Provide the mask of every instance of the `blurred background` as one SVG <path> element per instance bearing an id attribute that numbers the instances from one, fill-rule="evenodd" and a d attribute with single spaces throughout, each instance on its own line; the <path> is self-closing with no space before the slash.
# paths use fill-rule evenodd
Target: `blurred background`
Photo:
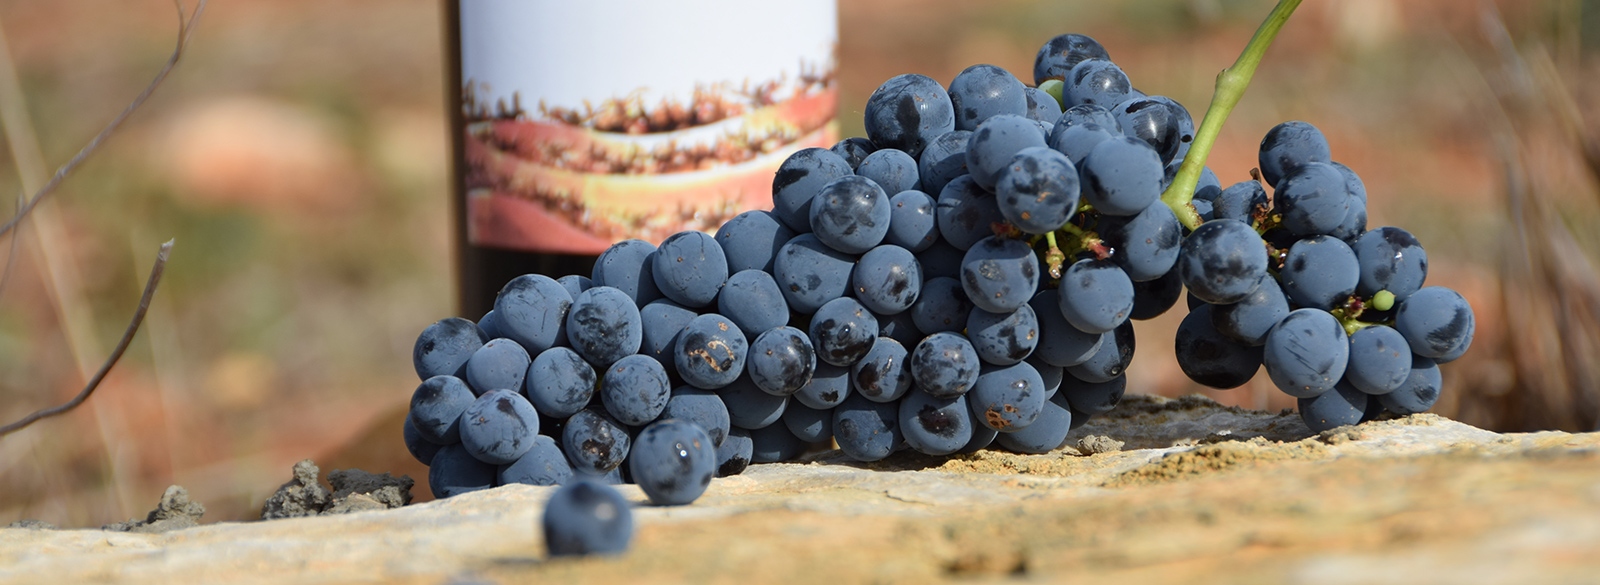
<path id="1" fill-rule="evenodd" d="M 159 243 L 176 237 L 175 252 L 144 327 L 112 375 L 83 408 L 0 439 L 0 525 L 28 517 L 83 528 L 145 515 L 168 484 L 181 484 L 209 509 L 206 520 L 252 520 L 297 460 L 413 476 L 424 499 L 426 470 L 404 451 L 399 429 L 415 380 L 410 347 L 423 326 L 453 313 L 447 203 L 448 147 L 439 3 L 429 0 L 222 0 L 209 5 L 183 62 L 149 102 L 16 231 L 0 239 L 0 423 L 71 398 L 100 365 L 130 319 Z M 1305 119 L 1325 131 L 1335 158 L 1360 173 L 1370 193 L 1370 226 L 1399 225 L 1414 233 L 1430 252 L 1429 284 L 1455 287 L 1477 310 L 1477 337 L 1467 357 L 1443 367 L 1447 390 L 1435 412 L 1496 431 L 1593 430 L 1600 412 L 1600 188 L 1600 0 L 1307 0 L 1286 26 L 1227 125 L 1209 163 L 1226 184 L 1249 178 L 1260 137 L 1277 122 Z M 1037 47 L 1056 34 L 1079 31 L 1097 38 L 1142 91 L 1174 97 L 1201 118 L 1217 71 L 1231 63 L 1273 3 L 1267 0 L 845 1 L 840 4 L 841 123 L 846 136 L 861 135 L 861 106 L 877 84 L 898 73 L 922 73 L 946 83 L 968 64 L 998 64 L 1028 82 Z M 158 71 L 176 43 L 177 14 L 166 0 L 0 0 L 0 110 L 8 139 L 0 144 L 0 187 L 31 192 L 130 102 Z M 1231 391 L 1204 391 L 1181 375 L 1171 354 L 1179 310 L 1141 325 L 1129 391 L 1175 396 L 1195 392 L 1252 409 L 1293 407 L 1262 375 Z M 760 40 L 759 31 L 729 31 L 728 50 Z"/>

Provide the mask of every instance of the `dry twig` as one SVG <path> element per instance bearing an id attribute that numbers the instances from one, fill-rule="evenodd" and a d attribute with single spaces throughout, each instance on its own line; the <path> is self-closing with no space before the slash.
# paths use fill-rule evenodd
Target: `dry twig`
<path id="1" fill-rule="evenodd" d="M 165 65 L 146 88 L 115 118 L 71 159 L 59 168 L 48 182 L 29 198 L 27 202 L 13 218 L 0 227 L 0 237 L 8 233 L 27 216 L 43 197 L 55 190 L 68 174 L 85 160 L 132 115 L 151 96 L 177 64 L 187 46 L 196 24 L 206 6 L 207 0 L 200 0 L 192 14 L 186 14 L 181 0 L 175 0 L 179 21 L 177 45 Z"/>
<path id="2" fill-rule="evenodd" d="M 67 403 L 54 407 L 36 411 L 15 422 L 0 427 L 0 438 L 22 429 L 40 420 L 65 413 L 79 406 L 89 398 L 127 349 L 142 323 L 158 285 L 175 241 L 169 240 L 161 246 L 156 260 L 143 292 L 138 308 L 118 344 L 106 361 L 82 391 Z"/>

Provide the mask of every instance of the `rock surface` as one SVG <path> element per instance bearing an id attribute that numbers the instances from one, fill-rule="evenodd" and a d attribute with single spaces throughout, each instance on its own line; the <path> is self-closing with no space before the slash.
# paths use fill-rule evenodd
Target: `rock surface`
<path id="1" fill-rule="evenodd" d="M 1088 583 L 1583 583 L 1600 573 L 1600 433 L 1496 434 L 1428 414 L 1312 433 L 1292 414 L 1228 409 L 1199 396 L 1174 400 L 1130 395 L 1119 408 L 1073 432 L 1061 450 L 1028 456 L 988 451 L 952 459 L 902 453 L 875 464 L 855 464 L 827 452 L 806 463 L 752 465 L 743 475 L 715 480 L 702 498 L 688 507 L 651 507 L 639 489 L 625 485 L 639 528 L 630 553 L 610 559 L 548 560 L 537 527 L 542 505 L 554 488 L 509 486 L 384 512 L 206 525 L 154 535 L 78 530 L 0 529 L 0 582 L 227 583 L 387 581 L 424 583 L 705 582 L 917 582 L 1018 579 Z"/>
<path id="2" fill-rule="evenodd" d="M 126 522 L 112 524 L 104 526 L 100 530 L 112 532 L 159 533 L 193 527 L 198 525 L 205 512 L 205 508 L 201 503 L 191 500 L 185 488 L 174 485 L 166 489 L 156 509 L 152 510 L 144 520 L 132 519 Z"/>

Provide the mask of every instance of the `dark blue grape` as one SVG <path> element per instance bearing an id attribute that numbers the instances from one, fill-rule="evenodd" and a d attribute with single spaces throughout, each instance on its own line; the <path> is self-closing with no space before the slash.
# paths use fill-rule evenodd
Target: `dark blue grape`
<path id="1" fill-rule="evenodd" d="M 1048 146 L 1068 157 L 1080 172 L 1080 179 L 1082 179 L 1081 166 L 1095 147 L 1120 135 L 1105 127 L 1093 122 L 1085 122 L 1068 126 L 1057 125 L 1048 141 Z M 1080 196 L 1087 187 L 1080 184 Z"/>
<path id="2" fill-rule="evenodd" d="M 946 332 L 932 334 L 925 338 L 912 350 L 909 360 L 911 373 L 917 388 L 935 397 L 950 398 L 962 395 L 969 391 L 976 382 L 980 372 L 981 362 L 976 350 L 968 339 L 958 334 Z"/>
<path id="3" fill-rule="evenodd" d="M 791 310 L 804 314 L 811 314 L 828 301 L 843 296 L 849 290 L 849 280 L 855 261 L 854 257 L 837 251 L 825 245 L 813 234 L 804 234 L 794 238 L 784 245 L 775 261 L 773 274 Z"/>
<path id="4" fill-rule="evenodd" d="M 1354 244 L 1357 239 L 1367 231 L 1368 214 L 1365 203 L 1352 196 L 1349 200 L 1349 207 L 1346 212 L 1345 217 L 1338 227 L 1330 231 L 1328 235 L 1339 239 L 1349 244 Z"/>
<path id="5" fill-rule="evenodd" d="M 701 427 L 688 421 L 675 419 L 667 419 L 652 423 L 640 432 L 630 451 L 629 468 L 633 482 L 639 485 L 652 504 L 660 506 L 683 505 L 691 503 L 703 494 L 715 474 L 717 463 L 716 448 L 711 439 Z"/>
<path id="6" fill-rule="evenodd" d="M 782 246 L 795 236 L 795 232 L 789 228 L 771 212 L 762 210 L 752 210 L 741 213 L 719 227 L 714 238 L 723 249 L 730 274 L 750 269 L 772 272 L 775 257 Z"/>
<path id="7" fill-rule="evenodd" d="M 1146 142 L 1158 155 L 1163 165 L 1179 160 L 1177 156 L 1181 146 L 1188 143 L 1184 140 L 1186 129 L 1188 141 L 1192 141 L 1193 126 L 1186 111 L 1169 103 L 1166 98 L 1134 97 L 1123 101 L 1110 108 L 1125 135 Z"/>
<path id="8" fill-rule="evenodd" d="M 835 250 L 848 254 L 860 254 L 881 243 L 888 232 L 891 213 L 888 196 L 872 180 L 859 176 L 845 176 L 826 184 L 813 201 L 810 211 L 811 232 L 822 242 Z"/>
<path id="9" fill-rule="evenodd" d="M 1127 382 L 1126 375 L 1120 375 L 1103 382 L 1086 382 L 1069 374 L 1063 380 L 1060 391 L 1054 401 L 1086 416 L 1091 416 L 1110 412 L 1118 405 L 1126 390 Z"/>
<path id="10" fill-rule="evenodd" d="M 1043 234 L 1060 229 L 1077 211 L 1079 196 L 1078 172 L 1066 155 L 1046 147 L 1033 147 L 1020 150 L 1001 171 L 996 184 L 996 199 L 1000 212 L 1005 219 L 1026 233 Z"/>
<path id="11" fill-rule="evenodd" d="M 1363 206 L 1368 202 L 1368 195 L 1364 183 L 1356 173 L 1347 166 L 1339 162 L 1329 161 L 1330 164 L 1340 171 L 1341 175 L 1345 176 L 1347 192 L 1354 198 L 1359 200 Z"/>
<path id="12" fill-rule="evenodd" d="M 844 454 L 854 460 L 865 462 L 881 460 L 891 454 L 903 438 L 899 423 L 899 404 L 892 402 L 882 403 L 869 400 L 865 396 L 852 395 L 834 409 L 832 425 L 835 439 Z"/>
<path id="13" fill-rule="evenodd" d="M 965 254 L 965 250 L 953 246 L 942 238 L 925 250 L 915 254 L 923 274 L 924 282 L 923 290 L 927 291 L 927 282 L 933 279 L 943 277 L 954 279 L 959 278 L 961 261 Z"/>
<path id="14" fill-rule="evenodd" d="M 1447 288 L 1434 286 L 1420 289 L 1398 305 L 1394 327 L 1409 343 L 1412 352 L 1419 356 L 1435 359 L 1439 361 L 1450 361 L 1464 353 L 1471 342 L 1475 327 L 1475 316 L 1469 303 L 1457 292 Z"/>
<path id="15" fill-rule="evenodd" d="M 1043 379 L 1032 366 L 1024 362 L 1008 366 L 984 366 L 971 390 L 966 396 L 971 410 L 978 424 L 1003 432 L 1011 432 L 1025 428 L 1035 421 L 1041 412 L 1045 401 Z"/>
<path id="16" fill-rule="evenodd" d="M 1149 320 L 1161 315 L 1173 307 L 1183 293 L 1182 281 L 1178 270 L 1170 270 L 1165 274 L 1153 280 L 1133 283 L 1135 292 L 1133 308 L 1129 317 L 1134 320 Z"/>
<path id="17" fill-rule="evenodd" d="M 806 448 L 806 444 L 798 439 L 784 424 L 773 424 L 762 428 L 750 430 L 751 448 L 751 463 L 771 463 L 789 461 L 803 453 Z"/>
<path id="18" fill-rule="evenodd" d="M 753 453 L 753 444 L 748 430 L 737 428 L 732 428 L 724 442 L 717 449 L 718 466 L 717 473 L 718 477 L 728 477 L 740 474 L 746 469 L 751 460 Z"/>
<path id="19" fill-rule="evenodd" d="M 1134 91 L 1126 74 L 1115 64 L 1108 59 L 1099 58 L 1085 60 L 1075 65 L 1064 81 L 1063 95 L 1069 105 L 1094 104 L 1109 108 L 1126 100 Z"/>
<path id="20" fill-rule="evenodd" d="M 813 345 L 806 334 L 797 329 L 787 326 L 770 329 L 760 334 L 750 346 L 747 354 L 746 369 L 755 385 L 767 393 L 777 396 L 786 396 L 794 394 L 810 382 L 818 364 Z"/>
<path id="21" fill-rule="evenodd" d="M 1221 194 L 1222 188 L 1220 181 L 1212 169 L 1207 166 L 1203 168 L 1197 183 L 1194 194 L 1194 199 L 1212 202 Z M 1179 159 L 1172 162 L 1172 166 L 1177 164 L 1180 169 L 1183 161 Z"/>
<path id="22" fill-rule="evenodd" d="M 910 308 L 917 299 L 923 280 L 918 262 L 910 251 L 895 245 L 883 245 L 874 248 L 862 256 L 852 274 L 852 287 L 855 296 L 863 306 L 877 314 L 897 314 Z"/>
<path id="23" fill-rule="evenodd" d="M 1236 341 L 1218 332 L 1212 323 L 1214 306 L 1205 305 L 1192 310 L 1182 321 L 1175 336 L 1175 352 L 1178 364 L 1184 373 L 1192 380 L 1206 386 L 1219 389 L 1232 389 L 1247 383 L 1261 367 L 1264 349 Z"/>
<path id="24" fill-rule="evenodd" d="M 694 311 L 682 307 L 663 298 L 640 308 L 640 318 L 642 326 L 641 343 L 639 353 L 650 356 L 660 362 L 670 374 L 676 374 L 676 367 L 673 357 L 673 352 L 678 334 L 698 315 Z"/>
<path id="25" fill-rule="evenodd" d="M 852 175 L 853 169 L 849 162 L 827 149 L 813 147 L 799 150 L 787 158 L 779 167 L 775 174 L 773 184 L 773 213 L 783 224 L 796 233 L 810 233 L 810 208 L 814 198 L 826 184 L 840 177 Z"/>
<path id="26" fill-rule="evenodd" d="M 819 360 L 837 366 L 847 366 L 855 363 L 869 351 L 878 335 L 876 317 L 857 300 L 850 297 L 842 297 L 824 304 L 812 317 L 809 334 Z"/>
<path id="27" fill-rule="evenodd" d="M 893 315 L 876 314 L 879 324 L 879 337 L 886 337 L 899 342 L 905 347 L 914 347 L 925 335 L 915 326 L 911 311 L 903 311 Z"/>
<path id="28" fill-rule="evenodd" d="M 980 240 L 993 234 L 993 225 L 1005 220 L 999 209 L 997 199 L 979 187 L 969 175 L 963 175 L 949 182 L 939 195 L 936 207 L 936 216 L 938 229 L 945 242 L 960 250 L 967 250 Z M 936 243 L 928 252 L 936 251 L 940 246 Z"/>
<path id="29" fill-rule="evenodd" d="M 1055 289 L 1046 289 L 1038 292 L 1030 302 L 1038 324 L 1038 343 L 1029 360 L 1036 359 L 1053 366 L 1064 367 L 1078 365 L 1089 359 L 1098 349 L 1102 339 L 1102 334 L 1087 333 L 1071 325 L 1062 314 L 1059 304 L 1059 292 Z"/>
<path id="30" fill-rule="evenodd" d="M 1432 408 L 1440 396 L 1442 385 L 1441 373 L 1435 361 L 1425 357 L 1413 355 L 1409 373 L 1405 381 L 1400 387 L 1389 393 L 1380 395 L 1376 397 L 1388 411 L 1403 416 L 1424 412 Z"/>
<path id="31" fill-rule="evenodd" d="M 674 363 L 681 378 L 689 385 L 704 389 L 714 390 L 730 384 L 743 373 L 748 349 L 748 341 L 742 331 L 730 320 L 718 314 L 708 313 L 694 318 L 680 334 L 674 346 Z"/>
<path id="32" fill-rule="evenodd" d="M 1279 180 L 1287 176 L 1300 166 L 1313 162 L 1326 162 L 1331 160 L 1329 146 L 1321 132 L 1309 123 L 1298 121 L 1289 121 L 1277 125 L 1268 132 L 1261 142 L 1258 159 L 1262 176 L 1268 185 L 1277 186 Z"/>
<path id="33" fill-rule="evenodd" d="M 1040 339 L 1040 331 L 1037 318 L 1031 305 L 1025 304 L 1014 311 L 1005 313 L 993 313 L 979 309 L 970 313 L 967 324 L 967 335 L 979 357 L 985 363 L 996 365 L 1011 365 L 1022 361 L 1032 354 Z"/>
<path id="34" fill-rule="evenodd" d="M 1355 291 L 1359 276 L 1359 264 L 1355 253 L 1342 241 L 1330 236 L 1313 236 L 1296 242 L 1289 250 L 1279 275 L 1284 293 L 1294 303 L 1300 306 L 1331 310 L 1342 306 Z"/>
<path id="35" fill-rule="evenodd" d="M 1348 365 L 1345 374 L 1345 381 L 1358 390 L 1373 395 L 1387 394 L 1400 387 L 1410 374 L 1412 362 L 1411 350 L 1405 338 L 1392 327 L 1376 325 L 1363 328 L 1350 335 L 1350 352 Z"/>
<path id="36" fill-rule="evenodd" d="M 414 344 L 413 353 L 413 365 L 420 379 L 424 380 L 440 375 L 463 376 L 467 362 L 475 352 L 491 339 L 475 324 L 467 319 L 452 317 L 438 321 L 424 329 Z"/>
<path id="37" fill-rule="evenodd" d="M 795 401 L 791 401 L 786 407 L 782 416 L 782 421 L 787 429 L 799 440 L 806 443 L 813 443 L 831 440 L 832 434 L 832 411 L 827 409 L 813 409 Z"/>
<path id="38" fill-rule="evenodd" d="M 1131 217 L 1103 216 L 1100 224 L 1099 233 L 1102 239 L 1116 250 L 1110 259 L 1123 270 L 1131 281 L 1138 282 L 1153 280 L 1169 273 L 1176 262 L 1182 237 L 1182 226 L 1169 206 L 1158 200 L 1149 205 L 1145 210 Z"/>
<path id="39" fill-rule="evenodd" d="M 1039 284 L 1039 259 L 1029 245 L 1021 240 L 991 236 L 978 241 L 968 250 L 961 263 L 961 281 L 968 298 L 975 307 L 992 312 L 1011 312 L 1026 304 L 1036 292 Z"/>
<path id="40" fill-rule="evenodd" d="M 941 135 L 928 144 L 919 157 L 918 167 L 921 189 L 930 194 L 940 193 L 947 184 L 957 177 L 967 174 L 966 151 L 971 135 L 971 131 L 953 131 Z"/>
<path id="41" fill-rule="evenodd" d="M 1121 268 L 1111 261 L 1088 258 L 1072 264 L 1062 276 L 1059 287 L 1058 308 L 1068 322 L 1080 330 L 1089 333 L 1101 333 L 1112 330 L 1128 321 L 1133 307 L 1134 293 L 1132 282 Z"/>
<path id="42" fill-rule="evenodd" d="M 689 386 L 682 386 L 672 390 L 671 396 L 658 420 L 675 419 L 684 420 L 700 426 L 711 439 L 713 445 L 720 446 L 725 439 L 731 426 L 731 419 L 726 405 L 716 392 L 694 388 Z"/>
<path id="43" fill-rule="evenodd" d="M 1071 429 L 1072 413 L 1067 409 L 1052 401 L 1046 400 L 1042 405 L 1038 416 L 1033 423 L 1020 430 L 999 433 L 995 440 L 998 445 L 1013 452 L 1025 454 L 1044 454 L 1063 446 Z"/>
<path id="44" fill-rule="evenodd" d="M 779 420 L 788 403 L 788 397 L 774 395 L 764 391 L 755 385 L 749 375 L 739 377 L 731 383 L 719 389 L 718 393 L 728 410 L 731 424 L 736 427 L 753 430 L 763 428 Z"/>
<path id="45" fill-rule="evenodd" d="M 818 362 L 809 382 L 792 395 L 795 401 L 815 409 L 830 409 L 842 403 L 852 393 L 850 380 L 851 368 L 831 365 L 826 363 Z"/>
<path id="46" fill-rule="evenodd" d="M 1265 344 L 1268 332 L 1291 311 L 1288 299 L 1275 279 L 1269 276 L 1263 278 L 1258 288 L 1239 302 L 1225 305 L 1213 305 L 1211 311 L 1212 325 L 1218 332 L 1235 341 L 1250 346 L 1259 346 Z"/>
<path id="47" fill-rule="evenodd" d="M 914 450 L 928 455 L 939 456 L 955 453 L 971 441 L 974 427 L 970 411 L 964 396 L 941 398 L 934 397 L 924 392 L 912 391 L 899 402 L 898 419 L 905 442 Z"/>
<path id="48" fill-rule="evenodd" d="M 598 406 L 593 406 L 569 417 L 562 430 L 561 445 L 576 474 L 605 475 L 620 466 L 627 456 L 631 442 L 628 429 Z"/>
<path id="49" fill-rule="evenodd" d="M 1329 390 L 1342 378 L 1347 367 L 1350 345 L 1345 331 L 1336 318 L 1324 311 L 1313 309 L 1299 309 L 1292 312 L 1276 325 L 1268 335 L 1264 349 L 1263 362 L 1270 377 L 1279 389 L 1296 398 L 1311 398 Z"/>
<path id="50" fill-rule="evenodd" d="M 1062 112 L 1061 103 L 1045 90 L 1034 87 L 1027 87 L 1025 90 L 1027 110 L 1026 117 L 1039 122 L 1054 124 L 1059 118 Z"/>
<path id="51" fill-rule="evenodd" d="M 770 274 L 759 270 L 751 269 L 738 272 L 728 278 L 717 298 L 716 310 L 732 321 L 750 338 L 770 329 L 787 325 L 790 316 L 787 303 L 779 287 Z"/>
<path id="52" fill-rule="evenodd" d="M 492 390 L 483 394 L 463 412 L 459 427 L 462 444 L 472 456 L 492 465 L 502 465 L 514 462 L 533 446 L 539 427 L 537 412 L 524 396 L 512 390 Z"/>
<path id="53" fill-rule="evenodd" d="M 1016 154 L 1026 148 L 1046 146 L 1045 139 L 1035 122 L 1020 115 L 1003 114 L 988 118 L 974 130 L 970 138 L 966 153 L 968 171 L 974 182 L 985 191 L 993 193 L 1000 173 Z"/>
<path id="54" fill-rule="evenodd" d="M 1228 304 L 1241 301 L 1257 288 L 1267 272 L 1267 253 L 1260 237 L 1249 225 L 1237 220 L 1214 220 L 1202 224 L 1183 240 L 1176 266 L 1184 285 L 1193 296 L 1205 302 L 1216 304 Z"/>
<path id="55" fill-rule="evenodd" d="M 905 152 L 895 149 L 880 149 L 864 159 L 856 170 L 857 174 L 874 182 L 887 194 L 897 194 L 903 191 L 917 189 L 920 184 L 918 162 Z"/>
<path id="56" fill-rule="evenodd" d="M 566 275 L 557 279 L 557 282 L 563 286 L 571 296 L 575 297 L 583 291 L 595 285 L 590 277 L 579 275 Z"/>
<path id="57" fill-rule="evenodd" d="M 1138 214 L 1160 199 L 1164 166 L 1157 153 L 1145 143 L 1137 139 L 1121 136 L 1104 140 L 1095 145 L 1083 159 L 1075 161 L 1082 181 L 1081 192 L 1083 199 L 1103 214 L 1124 216 Z"/>
<path id="58" fill-rule="evenodd" d="M 657 418 L 665 408 L 671 395 L 671 381 L 660 363 L 645 355 L 633 354 L 616 361 L 606 369 L 601 381 L 600 395 L 606 411 L 623 424 L 635 426 L 643 425 Z"/>
<path id="59" fill-rule="evenodd" d="M 1259 182 L 1252 180 L 1233 184 L 1222 191 L 1214 201 L 1213 214 L 1214 219 L 1232 219 L 1251 224 L 1255 216 L 1260 215 L 1264 217 L 1270 207 L 1270 199 Z"/>
<path id="60" fill-rule="evenodd" d="M 1339 383 L 1333 390 L 1311 398 L 1298 398 L 1297 405 L 1303 422 L 1314 432 L 1321 432 L 1342 426 L 1359 424 L 1368 406 L 1369 396 L 1346 383 Z"/>
<path id="61" fill-rule="evenodd" d="M 654 256 L 657 247 L 638 238 L 615 243 L 597 258 L 591 275 L 592 287 L 607 286 L 621 290 L 638 306 L 643 306 L 661 297 L 653 275 Z M 521 339 L 511 337 L 522 343 Z"/>
<path id="62" fill-rule="evenodd" d="M 854 170 L 869 155 L 876 151 L 877 147 L 865 137 L 850 137 L 839 141 L 831 147 L 830 151 L 844 159 Z"/>
<path id="63" fill-rule="evenodd" d="M 1404 300 L 1423 286 L 1427 272 L 1427 255 L 1421 244 L 1407 231 L 1394 227 L 1384 227 L 1364 233 L 1352 246 L 1360 265 L 1360 279 L 1355 292 L 1364 297 L 1369 297 L 1382 290 L 1387 290 L 1399 300 Z"/>
<path id="64" fill-rule="evenodd" d="M 431 465 L 434 458 L 442 446 L 422 437 L 413 423 L 412 418 L 407 416 L 403 425 L 403 439 L 408 451 L 413 457 L 424 465 Z"/>
<path id="65" fill-rule="evenodd" d="M 573 301 L 566 319 L 567 335 L 574 350 L 587 361 L 598 368 L 603 368 L 623 357 L 638 352 L 642 344 L 643 333 L 640 312 L 632 300 L 621 290 L 608 286 L 597 286 L 583 292 Z"/>
<path id="66" fill-rule="evenodd" d="M 1067 370 L 1069 374 L 1083 381 L 1099 383 L 1108 381 L 1124 373 L 1131 362 L 1136 345 L 1134 330 L 1131 322 L 1126 322 L 1115 330 L 1102 334 L 1102 340 L 1099 348 L 1087 361 L 1074 366 L 1068 366 Z"/>
<path id="67" fill-rule="evenodd" d="M 476 396 L 463 381 L 453 376 L 442 375 L 428 378 L 415 389 L 410 402 L 409 421 L 413 424 L 419 436 L 433 443 L 444 445 L 460 442 L 459 421 L 463 412 L 475 402 Z"/>
<path id="68" fill-rule="evenodd" d="M 463 444 L 454 444 L 441 447 L 434 455 L 429 465 L 428 484 L 435 499 L 442 499 L 470 492 L 493 488 L 499 471 L 495 465 L 483 462 L 471 455 Z"/>
<path id="69" fill-rule="evenodd" d="M 1058 391 L 1063 380 L 1066 376 L 1064 367 L 1051 365 L 1041 361 L 1035 356 L 1031 356 L 1025 361 L 1039 373 L 1044 385 L 1044 391 L 1047 400 L 1054 396 Z"/>
<path id="70" fill-rule="evenodd" d="M 980 64 L 967 67 L 951 81 L 948 94 L 956 115 L 956 130 L 973 130 L 986 120 L 996 115 L 1005 114 L 1022 116 L 1030 113 L 1025 85 L 1004 69 L 993 65 Z"/>
<path id="71" fill-rule="evenodd" d="M 880 86 L 869 96 L 864 113 L 864 125 L 867 136 L 878 148 L 897 148 L 915 157 L 919 155 L 927 144 L 942 134 L 955 130 L 954 108 L 944 87 L 931 78 L 917 74 L 903 74 L 890 79 Z"/>
<path id="72" fill-rule="evenodd" d="M 854 363 L 851 369 L 852 386 L 856 393 L 876 402 L 889 402 L 900 399 L 911 386 L 913 381 L 910 371 L 906 348 L 897 341 L 880 336 L 873 343 L 870 350 L 858 361 Z"/>
<path id="73" fill-rule="evenodd" d="M 658 288 L 665 297 L 685 307 L 700 308 L 711 304 L 729 274 L 729 269 L 722 247 L 713 236 L 697 231 L 683 231 L 668 237 L 657 250 L 653 260 L 653 276 Z"/>
<path id="74" fill-rule="evenodd" d="M 483 332 L 485 337 L 489 339 L 501 338 L 506 336 L 498 328 L 494 311 L 491 309 L 484 314 L 477 323 L 479 329 Z"/>
<path id="75" fill-rule="evenodd" d="M 1109 60 L 1109 56 L 1104 48 L 1096 41 L 1086 35 L 1071 33 L 1056 36 L 1042 46 L 1036 56 L 1033 71 L 1035 85 L 1051 79 L 1064 80 L 1077 64 L 1088 59 L 1102 59 Z"/>
<path id="76" fill-rule="evenodd" d="M 904 248 L 912 252 L 919 252 L 933 245 L 939 238 L 936 213 L 936 199 L 920 190 L 904 190 L 890 198 L 891 217 L 889 230 L 885 236 L 884 243 Z"/>
<path id="77" fill-rule="evenodd" d="M 521 484 L 539 486 L 553 486 L 568 483 L 574 474 L 564 454 L 553 438 L 545 435 L 537 435 L 534 440 L 534 446 L 513 463 L 500 467 L 497 476 L 499 485 Z"/>
<path id="78" fill-rule="evenodd" d="M 468 360 L 465 370 L 465 380 L 477 394 L 496 389 L 505 389 L 520 392 L 531 361 L 528 352 L 515 342 L 509 339 L 491 339 Z"/>
<path id="79" fill-rule="evenodd" d="M 1114 114 L 1107 108 L 1099 105 L 1091 104 L 1081 104 L 1066 108 L 1056 122 L 1049 140 L 1054 148 L 1056 138 L 1067 129 L 1076 126 L 1092 124 L 1100 127 L 1108 132 L 1108 136 L 1122 134 L 1122 129 Z"/>
<path id="80" fill-rule="evenodd" d="M 958 454 L 970 454 L 988 448 L 993 444 L 999 433 L 993 429 L 987 427 L 983 425 L 974 423 L 973 428 L 972 437 L 967 444 L 957 451 Z"/>
<path id="81" fill-rule="evenodd" d="M 1306 236 L 1331 233 L 1343 223 L 1353 198 L 1348 194 L 1343 175 L 1334 167 L 1326 163 L 1316 162 L 1300 165 L 1281 180 L 1274 193 L 1275 210 L 1282 215 L 1282 226 L 1291 233 L 1300 236 Z"/>
<path id="82" fill-rule="evenodd" d="M 563 486 L 554 492 L 547 503 L 541 520 L 547 552 L 550 556 L 617 555 L 627 551 L 633 532 L 632 514 L 627 501 L 614 489 L 604 484 L 588 480 L 580 480 Z"/>

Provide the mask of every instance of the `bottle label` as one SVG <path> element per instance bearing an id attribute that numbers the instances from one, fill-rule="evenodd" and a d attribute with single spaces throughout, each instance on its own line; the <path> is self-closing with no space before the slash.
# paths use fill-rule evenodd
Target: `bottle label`
<path id="1" fill-rule="evenodd" d="M 770 208 L 772 176 L 785 157 L 804 147 L 830 147 L 838 138 L 836 64 L 837 22 L 835 0 L 802 0 L 780 3 L 728 0 L 656 1 L 462 0 L 460 4 L 464 180 L 469 243 L 481 246 L 537 252 L 593 255 L 622 240 L 636 238 L 655 243 L 681 230 L 711 230 L 746 209 Z"/>

